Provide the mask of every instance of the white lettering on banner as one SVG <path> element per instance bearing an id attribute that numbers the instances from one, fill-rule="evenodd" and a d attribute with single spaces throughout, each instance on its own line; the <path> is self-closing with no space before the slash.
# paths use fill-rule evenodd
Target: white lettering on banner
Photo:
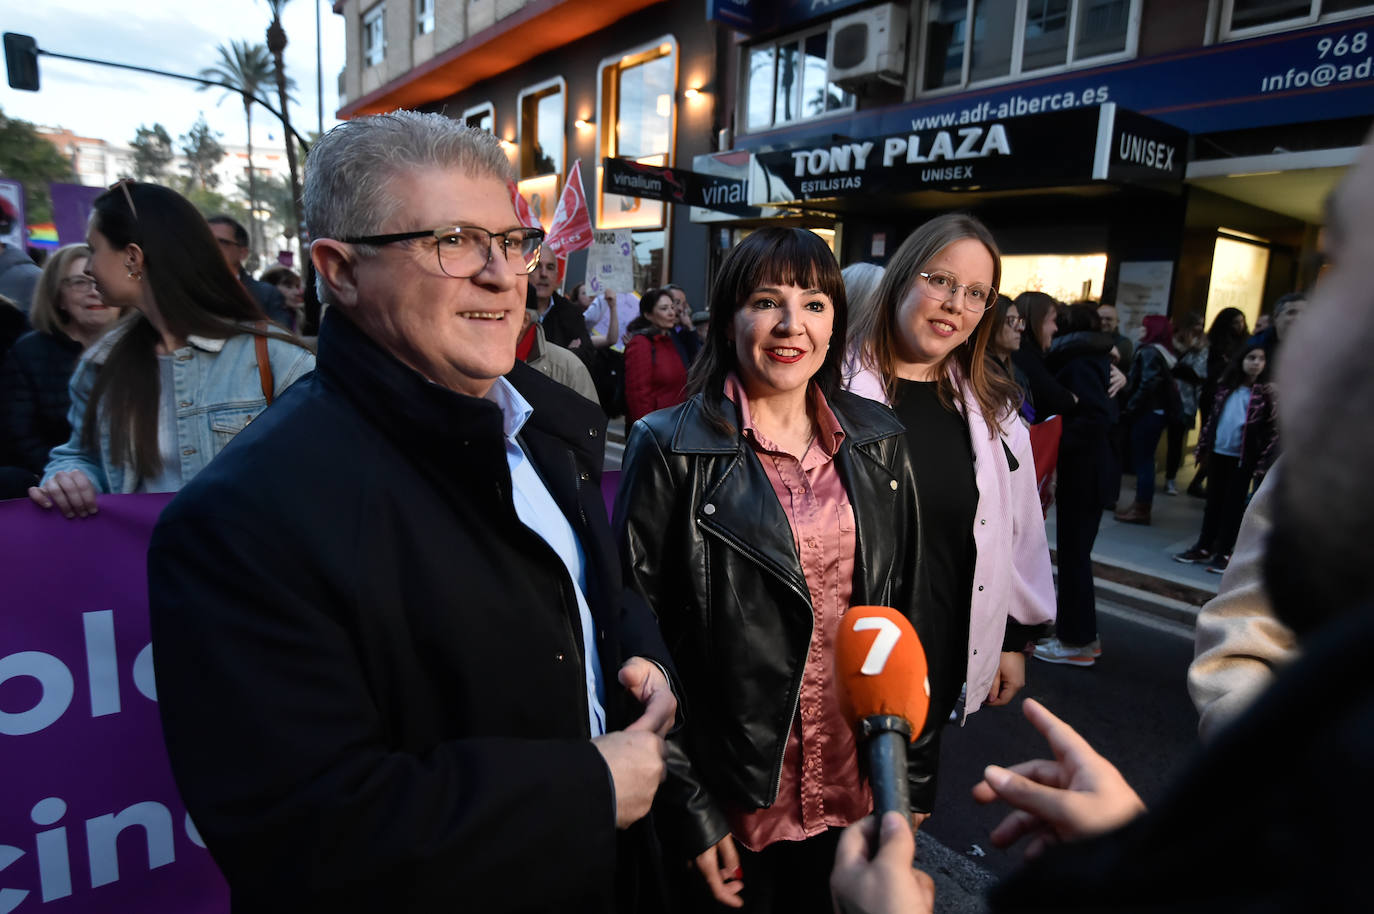
<path id="1" fill-rule="evenodd" d="M 1374 57 L 1366 56 L 1363 60 L 1353 59 L 1334 63 L 1334 59 L 1363 54 L 1370 48 L 1369 32 L 1361 31 L 1333 37 L 1323 37 L 1315 43 L 1316 59 L 1324 61 L 1309 68 L 1305 66 L 1290 67 L 1286 72 L 1260 76 L 1260 93 L 1268 93 L 1292 89 L 1323 88 L 1337 84 L 1370 79 L 1374 66 Z"/>
<path id="2" fill-rule="evenodd" d="M 817 176 L 831 173 L 848 171 L 852 169 L 863 170 L 866 166 L 868 156 L 874 145 L 872 142 L 846 144 L 822 149 L 796 151 L 791 153 L 794 160 L 794 177 L 803 177 L 807 174 Z"/>
<path id="3" fill-rule="evenodd" d="M 1003 155 L 1011 155 L 1011 147 L 1004 125 L 998 123 L 985 128 L 978 126 L 958 129 L 960 141 L 956 151 L 952 134 L 948 131 L 939 131 L 932 142 L 928 153 L 923 155 L 921 151 L 921 137 L 914 133 L 905 139 L 898 137 L 887 137 L 884 142 L 883 165 L 890 168 L 903 155 L 907 164 L 929 163 L 939 160 L 958 160 L 987 157 L 995 153 Z"/>
<path id="4" fill-rule="evenodd" d="M 135 803 L 118 812 L 89 818 L 84 821 L 91 889 L 120 880 L 118 849 L 120 834 L 131 827 L 141 827 L 144 832 L 149 871 L 175 862 L 174 825 L 169 807 L 151 800 Z M 34 824 L 45 827 L 33 837 L 38 866 L 39 890 L 44 903 L 73 895 L 70 845 L 66 826 L 47 828 L 56 825 L 68 813 L 68 803 L 59 797 L 47 797 L 34 804 L 29 815 Z M 11 912 L 30 894 L 30 890 L 3 888 L 0 892 L 0 914 Z M 0 873 L 26 853 L 22 848 L 0 844 Z M 202 849 L 206 845 L 187 814 L 182 822 L 188 839 Z"/>
<path id="5" fill-rule="evenodd" d="M 729 185 L 711 185 L 703 188 L 704 202 L 708 205 L 722 203 L 743 204 L 747 202 L 745 193 L 746 185 L 743 181 Z"/>
<path id="6" fill-rule="evenodd" d="M 811 181 L 805 181 L 801 183 L 801 193 L 806 194 L 812 194 L 844 189 L 859 189 L 862 185 L 862 176 L 841 176 L 833 178 Z"/>
<path id="7" fill-rule="evenodd" d="M 57 656 L 39 651 L 21 651 L 0 658 L 0 686 L 12 678 L 27 677 L 37 680 L 41 688 L 41 696 L 30 709 L 19 711 L 0 710 L 0 735 L 23 736 L 44 730 L 62 717 L 73 701 L 75 684 L 70 668 Z M 86 667 L 89 679 L 89 700 L 92 718 L 119 713 L 122 708 L 117 663 L 113 610 L 82 612 Z M 150 700 L 156 701 L 151 644 L 147 644 L 136 656 L 132 668 L 132 677 L 138 691 Z"/>
<path id="8" fill-rule="evenodd" d="M 1176 147 L 1160 142 L 1122 132 L 1118 145 L 1118 156 L 1123 161 L 1170 172 L 1173 170 Z"/>
<path id="9" fill-rule="evenodd" d="M 954 166 L 952 167 L 922 169 L 921 174 L 921 181 L 931 183 L 943 181 L 970 180 L 973 176 L 973 166 Z"/>

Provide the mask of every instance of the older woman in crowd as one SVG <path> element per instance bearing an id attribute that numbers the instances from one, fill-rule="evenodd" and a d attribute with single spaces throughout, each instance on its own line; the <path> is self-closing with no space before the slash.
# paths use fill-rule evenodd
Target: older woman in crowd
<path id="1" fill-rule="evenodd" d="M 70 405 L 68 385 L 79 355 L 99 338 L 119 316 L 119 310 L 106 304 L 95 286 L 95 280 L 85 272 L 91 250 L 84 244 L 71 244 L 58 249 L 48 259 L 35 290 L 29 319 L 34 328 L 14 343 L 0 371 L 0 462 L 22 469 L 32 477 L 20 490 L 0 492 L 0 497 L 20 497 L 42 472 L 51 449 L 68 438 L 71 430 L 67 416 Z"/>

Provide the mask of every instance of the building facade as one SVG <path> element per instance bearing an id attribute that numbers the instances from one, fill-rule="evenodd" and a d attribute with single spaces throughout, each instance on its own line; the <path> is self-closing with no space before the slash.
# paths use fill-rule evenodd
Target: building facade
<path id="1" fill-rule="evenodd" d="M 1005 254 L 1003 292 L 1041 289 L 1064 299 L 1117 300 L 1129 325 L 1147 313 L 1215 312 L 1235 305 L 1252 321 L 1281 294 L 1315 279 L 1323 204 L 1374 122 L 1374 3 L 1357 0 L 807 0 L 648 3 L 638 0 L 338 0 L 349 40 L 340 117 L 402 107 L 439 111 L 490 129 L 505 141 L 528 199 L 547 208 L 579 159 L 595 226 L 633 229 L 637 288 L 677 280 L 703 303 L 707 276 L 722 250 L 759 225 L 809 226 L 829 240 L 841 262 L 884 262 L 913 228 L 932 215 L 956 209 L 976 213 L 991 226 Z M 608 157 L 739 180 L 752 208 L 708 209 L 604 192 L 601 164 Z"/>

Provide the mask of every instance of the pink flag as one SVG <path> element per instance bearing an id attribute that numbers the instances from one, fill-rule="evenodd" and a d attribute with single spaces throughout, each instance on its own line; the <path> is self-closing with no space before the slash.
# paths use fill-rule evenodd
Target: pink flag
<path id="1" fill-rule="evenodd" d="M 539 227 L 540 223 L 530 210 L 528 203 L 520 193 L 515 182 L 508 182 L 508 190 L 511 196 L 519 224 L 526 227 Z"/>
<path id="2" fill-rule="evenodd" d="M 580 173 L 580 161 L 575 159 L 559 200 L 545 244 L 561 258 L 566 258 L 567 253 L 589 247 L 592 242 L 592 227 Z"/>

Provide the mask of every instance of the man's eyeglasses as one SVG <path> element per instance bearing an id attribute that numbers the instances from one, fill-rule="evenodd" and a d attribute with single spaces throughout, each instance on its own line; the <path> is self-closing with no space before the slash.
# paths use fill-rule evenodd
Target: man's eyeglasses
<path id="1" fill-rule="evenodd" d="M 950 301 L 961 288 L 964 292 L 964 307 L 973 312 L 981 312 L 991 307 L 997 298 L 997 290 L 983 283 L 960 284 L 955 276 L 944 271 L 918 272 L 927 282 L 928 295 L 941 302 Z"/>
<path id="2" fill-rule="evenodd" d="M 1024 330 L 1026 325 L 1023 317 L 1011 315 L 1005 316 L 1005 323 L 1008 328 L 1018 332 Z"/>
<path id="3" fill-rule="evenodd" d="M 89 291 L 95 288 L 96 282 L 93 278 L 85 276 L 65 277 L 60 282 L 64 287 L 73 288 L 79 291 L 84 292 Z"/>
<path id="4" fill-rule="evenodd" d="M 379 245 L 433 237 L 441 270 L 450 277 L 464 279 L 476 276 L 489 264 L 493 256 L 493 241 L 499 239 L 501 252 L 511 269 L 518 274 L 529 274 L 537 267 L 545 234 L 542 229 L 523 227 L 501 232 L 492 232 L 478 227 L 456 226 L 436 229 L 379 235 L 343 238 L 344 243 Z"/>

